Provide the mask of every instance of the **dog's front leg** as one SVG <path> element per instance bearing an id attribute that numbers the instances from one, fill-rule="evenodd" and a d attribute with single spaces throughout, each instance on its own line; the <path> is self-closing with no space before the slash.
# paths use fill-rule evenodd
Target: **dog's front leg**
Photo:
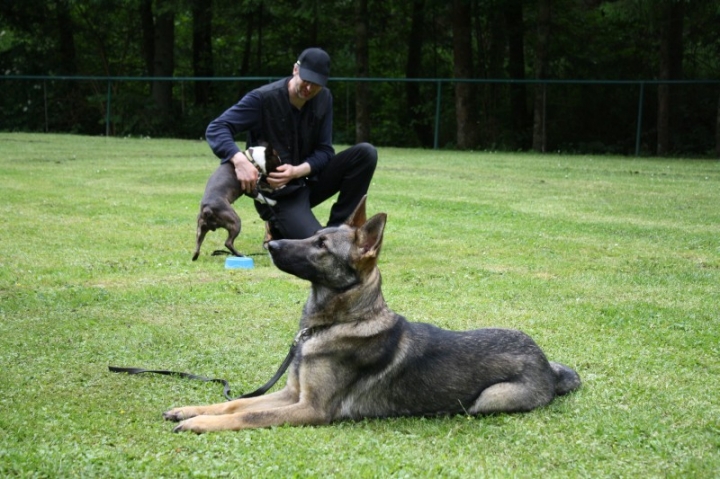
<path id="1" fill-rule="evenodd" d="M 174 428 L 173 432 L 191 431 L 199 434 L 208 432 L 226 430 L 236 430 L 252 428 L 260 428 L 284 425 L 298 426 L 303 425 L 317 425 L 329 423 L 331 419 L 329 415 L 312 406 L 308 401 L 271 409 L 246 411 L 234 414 L 214 416 L 203 415 L 194 417 L 184 421 Z"/>
<path id="2" fill-rule="evenodd" d="M 268 395 L 249 398 L 238 399 L 226 402 L 209 405 L 178 407 L 167 411 L 162 415 L 166 420 L 179 421 L 202 415 L 224 415 L 236 413 L 244 410 L 260 408 L 268 409 L 292 404 L 298 401 L 298 394 L 288 387 Z"/>

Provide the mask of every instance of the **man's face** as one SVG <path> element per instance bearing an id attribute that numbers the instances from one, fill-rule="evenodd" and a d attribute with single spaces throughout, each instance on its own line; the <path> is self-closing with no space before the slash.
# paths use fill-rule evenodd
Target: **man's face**
<path id="1" fill-rule="evenodd" d="M 310 100 L 319 93 L 322 88 L 320 85 L 300 79 L 297 93 L 300 98 L 306 101 Z"/>
<path id="2" fill-rule="evenodd" d="M 299 70 L 297 66 L 295 66 L 294 71 L 294 92 L 296 96 L 300 99 L 304 101 L 308 101 L 315 97 L 322 89 L 322 86 L 302 79 L 299 74 Z"/>

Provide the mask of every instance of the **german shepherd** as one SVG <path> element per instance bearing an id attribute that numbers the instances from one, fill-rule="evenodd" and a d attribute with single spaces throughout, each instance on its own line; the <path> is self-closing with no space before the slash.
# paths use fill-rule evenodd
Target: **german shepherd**
<path id="1" fill-rule="evenodd" d="M 193 262 L 199 257 L 201 245 L 208 231 L 214 231 L 220 227 L 228 231 L 228 236 L 224 244 L 231 254 L 238 256 L 244 256 L 234 248 L 234 242 L 241 230 L 241 221 L 232 205 L 242 193 L 241 186 L 237 178 L 232 162 L 225 162 L 218 167 L 208 180 L 200 206 L 200 211 L 197 218 L 196 247 L 192 258 Z M 247 159 L 255 166 L 259 173 L 258 183 L 252 194 L 247 195 L 260 202 L 274 205 L 274 200 L 265 197 L 264 193 L 269 193 L 273 190 L 267 182 L 267 175 L 275 171 L 282 162 L 277 153 L 271 145 L 248 148 L 244 153 Z M 227 253 L 221 250 L 212 254 Z"/>
<path id="2" fill-rule="evenodd" d="M 297 349 L 285 388 L 269 395 L 211 405 L 175 408 L 164 413 L 164 419 L 181 422 L 173 431 L 205 432 L 286 425 L 318 425 L 340 420 L 397 416 L 429 416 L 455 414 L 470 415 L 530 411 L 578 388 L 581 383 L 578 373 L 564 365 L 548 361 L 539 346 L 527 335 L 517 330 L 489 329 L 456 332 L 421 323 L 413 323 L 388 308 L 381 291 L 381 276 L 377 266 L 387 214 L 380 213 L 366 221 L 364 197 L 349 220 L 342 226 L 324 228 L 308 239 L 270 241 L 269 250 L 275 265 L 281 270 L 311 282 L 311 291 L 302 315 Z"/>

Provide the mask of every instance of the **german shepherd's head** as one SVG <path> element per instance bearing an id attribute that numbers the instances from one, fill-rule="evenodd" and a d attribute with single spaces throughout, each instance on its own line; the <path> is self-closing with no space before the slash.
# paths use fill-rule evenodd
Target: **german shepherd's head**
<path id="1" fill-rule="evenodd" d="M 311 282 L 314 287 L 326 288 L 336 292 L 341 292 L 363 283 L 375 271 L 382 243 L 384 229 L 387 217 L 386 213 L 380 213 L 367 220 L 365 210 L 366 197 L 364 196 L 349 219 L 342 226 L 324 228 L 311 237 L 301 240 L 282 240 L 272 241 L 267 245 L 274 264 L 283 271 Z"/>

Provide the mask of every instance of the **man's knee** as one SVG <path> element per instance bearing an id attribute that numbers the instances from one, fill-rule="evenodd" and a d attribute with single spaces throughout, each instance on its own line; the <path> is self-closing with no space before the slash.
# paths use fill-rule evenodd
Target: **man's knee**
<path id="1" fill-rule="evenodd" d="M 371 174 L 373 173 L 376 167 L 378 156 L 376 148 L 369 143 L 362 142 L 351 147 L 355 150 L 353 153 L 355 168 L 358 168 L 358 171 L 365 171 Z"/>
<path id="2" fill-rule="evenodd" d="M 359 154 L 364 160 L 366 162 L 374 166 L 376 165 L 378 157 L 377 151 L 375 147 L 369 143 L 364 142 L 356 145 L 359 150 Z"/>

